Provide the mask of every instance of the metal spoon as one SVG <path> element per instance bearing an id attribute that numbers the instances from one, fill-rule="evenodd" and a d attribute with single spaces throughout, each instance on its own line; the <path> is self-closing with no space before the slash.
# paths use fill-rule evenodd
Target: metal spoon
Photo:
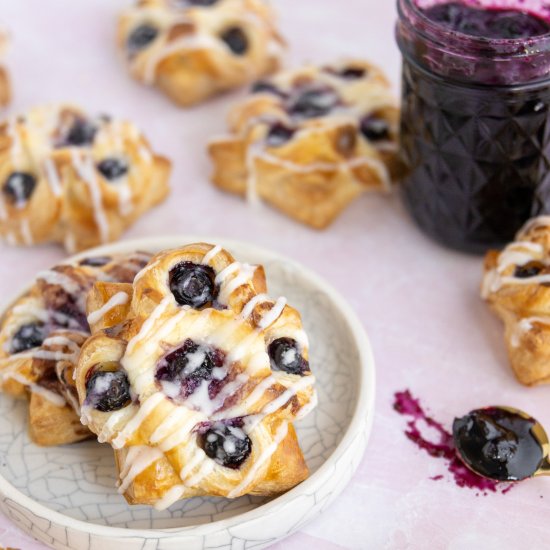
<path id="1" fill-rule="evenodd" d="M 455 419 L 453 426 L 453 437 L 458 456 L 469 469 L 480 476 L 497 481 L 513 482 L 536 476 L 550 475 L 550 445 L 547 433 L 538 421 L 523 411 L 510 407 L 497 406 L 474 410 L 464 417 Z"/>

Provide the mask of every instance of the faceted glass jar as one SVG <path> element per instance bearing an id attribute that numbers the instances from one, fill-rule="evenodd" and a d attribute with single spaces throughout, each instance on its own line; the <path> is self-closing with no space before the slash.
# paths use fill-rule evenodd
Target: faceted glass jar
<path id="1" fill-rule="evenodd" d="M 483 252 L 492 247 L 499 247 L 513 239 L 516 232 L 529 217 L 550 211 L 550 34 L 527 39 L 486 39 L 458 33 L 429 20 L 412 0 L 398 0 L 399 18 L 395 34 L 403 57 L 401 135 L 401 154 L 405 169 L 402 185 L 402 194 L 407 207 L 421 229 L 447 246 L 470 252 Z"/>

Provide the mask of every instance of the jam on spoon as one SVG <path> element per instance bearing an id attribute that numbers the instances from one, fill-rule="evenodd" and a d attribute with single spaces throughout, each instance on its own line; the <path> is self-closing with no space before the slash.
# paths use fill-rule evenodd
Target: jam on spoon
<path id="1" fill-rule="evenodd" d="M 498 481 L 519 481 L 537 475 L 550 475 L 550 465 L 547 460 L 549 447 L 547 435 L 541 425 L 533 418 L 521 411 L 507 407 L 489 407 L 487 408 L 474 410 L 463 417 L 455 419 L 453 425 L 453 437 L 457 453 L 466 466 L 481 476 Z"/>

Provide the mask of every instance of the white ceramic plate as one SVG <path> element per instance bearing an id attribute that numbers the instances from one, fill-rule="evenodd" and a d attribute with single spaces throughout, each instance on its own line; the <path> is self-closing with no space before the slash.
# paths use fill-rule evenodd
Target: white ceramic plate
<path id="1" fill-rule="evenodd" d="M 106 550 L 238 549 L 263 548 L 296 531 L 329 505 L 348 483 L 363 455 L 371 428 L 374 404 L 375 370 L 369 343 L 360 323 L 350 308 L 334 290 L 317 276 L 295 262 L 264 249 L 238 242 L 192 237 L 168 237 L 124 242 L 98 248 L 77 256 L 104 255 L 139 250 L 156 251 L 198 241 L 219 243 L 241 261 L 263 264 L 266 270 L 270 294 L 275 296 L 283 295 L 301 312 L 310 340 L 310 362 L 317 381 L 319 407 L 296 426 L 302 448 L 311 471 L 308 479 L 284 495 L 272 499 L 244 497 L 234 500 L 218 498 L 195 498 L 176 503 L 168 510 L 160 512 L 144 506 L 130 506 L 115 490 L 115 470 L 110 446 L 89 442 L 54 448 L 38 448 L 28 439 L 26 421 L 26 402 L 0 395 L 0 507 L 11 520 L 26 532 L 55 549 Z"/>

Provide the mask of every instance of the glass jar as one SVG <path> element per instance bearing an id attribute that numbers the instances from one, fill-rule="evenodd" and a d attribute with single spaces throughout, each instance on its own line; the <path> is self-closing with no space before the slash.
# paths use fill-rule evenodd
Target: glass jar
<path id="1" fill-rule="evenodd" d="M 404 201 L 415 220 L 424 231 L 445 245 L 470 252 L 483 252 L 492 247 L 499 247 L 512 240 L 516 232 L 529 217 L 550 211 L 550 34 L 520 39 L 492 39 L 473 36 L 451 30 L 429 19 L 413 0 L 398 0 L 399 19 L 396 30 L 397 41 L 403 56 L 401 133 L 401 154 L 405 170 L 402 185 Z"/>

